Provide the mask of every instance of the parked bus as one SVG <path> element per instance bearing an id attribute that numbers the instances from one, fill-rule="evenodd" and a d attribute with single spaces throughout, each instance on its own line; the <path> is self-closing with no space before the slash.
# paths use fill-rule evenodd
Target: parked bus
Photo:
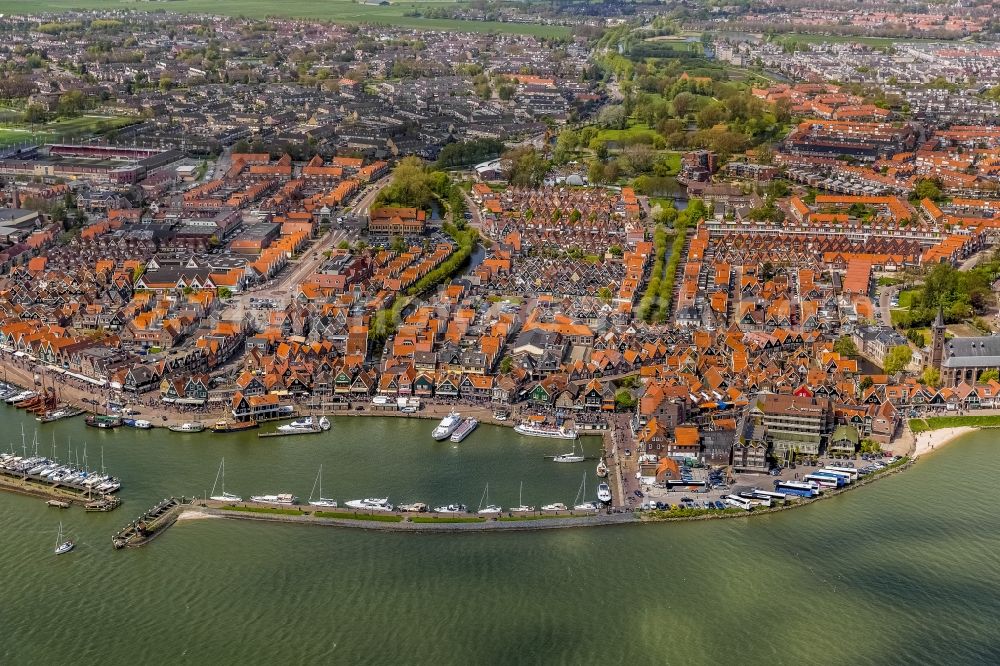
<path id="1" fill-rule="evenodd" d="M 860 473 L 857 469 L 837 466 L 827 466 L 823 468 L 826 471 L 837 472 L 848 475 L 852 481 L 859 478 Z"/>
<path id="2" fill-rule="evenodd" d="M 803 480 L 813 482 L 824 488 L 839 488 L 845 485 L 844 479 L 836 476 L 829 476 L 817 474 L 811 474 L 804 477 Z"/>
<path id="3" fill-rule="evenodd" d="M 789 495 L 811 498 L 815 497 L 820 494 L 820 490 L 817 484 L 792 481 L 779 481 L 775 481 L 775 490 Z"/>
<path id="4" fill-rule="evenodd" d="M 732 507 L 743 509 L 748 511 L 752 509 L 753 503 L 748 499 L 734 495 L 728 495 L 723 498 L 724 502 L 728 505 Z"/>
<path id="5" fill-rule="evenodd" d="M 771 507 L 771 500 L 768 498 L 761 498 L 756 496 L 756 493 L 750 492 L 742 492 L 738 495 L 743 498 L 750 500 L 753 505 L 758 506 Z"/>
<path id="6" fill-rule="evenodd" d="M 831 476 L 837 476 L 843 479 L 845 484 L 851 484 L 857 477 L 838 469 L 823 468 L 815 472 Z"/>
<path id="7" fill-rule="evenodd" d="M 755 495 L 773 500 L 780 501 L 787 499 L 787 495 L 785 493 L 766 491 L 755 488 L 752 491 Z"/>

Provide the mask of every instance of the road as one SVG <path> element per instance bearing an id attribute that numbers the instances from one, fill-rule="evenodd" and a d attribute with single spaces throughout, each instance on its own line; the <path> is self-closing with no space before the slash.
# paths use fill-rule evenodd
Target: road
<path id="1" fill-rule="evenodd" d="M 231 299 L 223 316 L 228 321 L 241 321 L 247 313 L 260 318 L 265 317 L 266 310 L 249 307 L 249 298 L 268 299 L 275 302 L 278 307 L 284 307 L 294 295 L 295 286 L 317 271 L 326 259 L 323 253 L 334 248 L 344 240 L 350 240 L 357 237 L 359 224 L 353 225 L 349 228 L 339 227 L 334 223 L 333 227 L 311 247 L 303 252 L 299 260 L 292 262 L 281 272 L 277 278 L 262 285 L 248 290 Z M 364 213 L 374 200 L 378 193 L 388 182 L 390 177 L 386 176 L 365 188 L 357 202 L 342 210 L 335 210 L 332 214 L 334 218 L 351 216 L 364 219 Z M 362 219 L 359 226 L 364 227 L 364 220 Z"/>

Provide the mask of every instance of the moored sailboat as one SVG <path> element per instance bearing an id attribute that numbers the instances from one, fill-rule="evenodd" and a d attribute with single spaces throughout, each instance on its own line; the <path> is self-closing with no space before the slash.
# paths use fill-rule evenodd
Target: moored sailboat
<path id="1" fill-rule="evenodd" d="M 242 497 L 226 492 L 225 487 L 225 465 L 224 458 L 222 458 L 215 482 L 213 485 L 212 495 L 210 495 L 210 499 L 221 502 L 242 502 Z M 221 476 L 221 495 L 215 495 L 215 489 Z"/>
<path id="2" fill-rule="evenodd" d="M 314 483 L 313 489 L 310 493 L 308 503 L 310 506 L 326 508 L 335 508 L 339 505 L 336 500 L 325 498 L 322 495 L 322 465 L 320 465 L 318 473 Z M 313 500 L 314 494 L 317 488 L 317 484 L 319 492 L 317 497 Z"/>

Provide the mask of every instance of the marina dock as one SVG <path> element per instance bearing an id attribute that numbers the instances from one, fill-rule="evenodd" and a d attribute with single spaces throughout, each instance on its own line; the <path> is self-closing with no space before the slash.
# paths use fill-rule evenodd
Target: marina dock
<path id="1" fill-rule="evenodd" d="M 163 500 L 134 521 L 117 532 L 112 538 L 112 542 L 115 549 L 142 547 L 153 539 L 175 523 L 187 501 L 183 498 L 171 497 Z"/>

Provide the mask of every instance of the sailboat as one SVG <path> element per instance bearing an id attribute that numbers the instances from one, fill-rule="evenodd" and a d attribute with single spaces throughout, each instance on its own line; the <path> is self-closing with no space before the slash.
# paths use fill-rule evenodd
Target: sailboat
<path id="1" fill-rule="evenodd" d="M 581 502 L 582 498 L 586 496 L 586 474 L 584 472 L 581 485 L 574 503 L 574 510 L 581 511 L 596 511 L 600 508 L 597 502 L 591 501 Z"/>
<path id="2" fill-rule="evenodd" d="M 510 509 L 513 512 L 532 512 L 535 510 L 533 506 L 529 506 L 523 505 L 522 501 L 523 481 L 521 481 L 519 489 L 519 495 L 518 506 Z"/>
<path id="3" fill-rule="evenodd" d="M 477 511 L 478 515 L 494 515 L 502 513 L 502 508 L 497 505 L 488 504 L 489 500 L 488 493 L 488 482 L 485 487 L 483 496 L 481 499 L 479 507 Z M 484 501 L 486 505 L 484 509 Z"/>
<path id="4" fill-rule="evenodd" d="M 309 497 L 308 504 L 311 506 L 329 508 L 336 508 L 338 505 L 337 501 L 322 497 L 322 466 L 321 464 L 316 478 L 314 481 L 314 485 Z M 318 484 L 319 493 L 317 499 L 313 499 L 315 490 L 316 491 Z"/>
<path id="5" fill-rule="evenodd" d="M 63 527 L 60 521 L 58 530 L 56 543 L 54 551 L 56 555 L 64 554 L 70 551 L 75 547 L 75 543 L 71 540 L 63 541 Z"/>
<path id="6" fill-rule="evenodd" d="M 241 502 L 242 498 L 236 495 L 225 492 L 225 473 L 224 458 L 222 458 L 215 482 L 213 485 L 212 494 L 209 499 L 221 502 Z M 215 495 L 215 489 L 221 475 L 222 482 L 221 487 L 222 492 L 221 495 Z"/>
<path id="7" fill-rule="evenodd" d="M 585 457 L 582 450 L 578 453 L 576 444 L 578 440 L 574 440 L 572 452 L 558 455 L 553 457 L 554 462 L 561 463 L 575 463 L 584 461 Z"/>

